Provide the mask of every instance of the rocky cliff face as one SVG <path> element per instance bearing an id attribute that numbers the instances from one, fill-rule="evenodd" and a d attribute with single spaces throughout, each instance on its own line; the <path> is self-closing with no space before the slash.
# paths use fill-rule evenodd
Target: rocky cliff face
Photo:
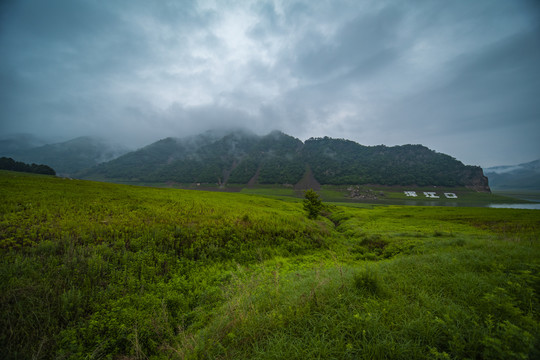
<path id="1" fill-rule="evenodd" d="M 480 192 L 486 192 L 491 193 L 491 190 L 489 186 L 489 182 L 488 177 L 485 176 L 481 167 L 473 166 L 468 166 L 464 171 L 462 175 L 467 188 Z"/>

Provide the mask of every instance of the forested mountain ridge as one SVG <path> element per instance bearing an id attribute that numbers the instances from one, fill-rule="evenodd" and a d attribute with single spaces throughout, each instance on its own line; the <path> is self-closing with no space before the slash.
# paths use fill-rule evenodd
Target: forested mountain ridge
<path id="1" fill-rule="evenodd" d="M 114 144 L 104 139 L 88 136 L 83 136 L 67 141 L 56 143 L 42 145 L 33 147 L 29 146 L 19 146 L 25 142 L 17 142 L 17 139 L 11 143 L 5 142 L 6 145 L 0 149 L 0 156 L 8 156 L 20 161 L 31 163 L 37 163 L 46 164 L 52 167 L 61 175 L 68 176 L 72 176 L 76 173 L 102 162 L 111 160 L 129 151 L 130 150 L 118 144 Z"/>
<path id="2" fill-rule="evenodd" d="M 364 146 L 348 140 L 325 138 L 306 140 L 304 151 L 304 155 L 316 178 L 323 184 L 371 184 L 394 185 L 412 185 L 425 186 L 429 185 L 448 186 L 469 186 L 481 190 L 487 190 L 487 179 L 483 175 L 481 168 L 472 166 L 466 166 L 449 155 L 438 153 L 422 145 L 407 145 L 388 147 L 383 145 L 375 146 Z"/>
<path id="3" fill-rule="evenodd" d="M 171 181 L 183 183 L 197 182 L 202 183 L 247 183 L 254 177 L 256 173 L 260 174 L 260 183 L 285 183 L 294 181 L 297 175 L 301 177 L 304 171 L 304 166 L 300 163 L 296 164 L 296 169 L 283 170 L 283 165 L 290 163 L 292 159 L 296 157 L 303 144 L 300 140 L 278 132 L 274 132 L 261 137 L 247 131 L 235 131 L 218 137 L 211 133 L 206 133 L 196 136 L 184 138 L 165 138 L 136 151 L 128 153 L 118 158 L 85 171 L 80 174 L 83 178 L 98 176 L 110 179 L 121 179 L 147 181 Z"/>
<path id="4" fill-rule="evenodd" d="M 322 184 L 362 184 L 440 186 L 466 186 L 479 191 L 489 191 L 488 181 L 480 167 L 467 166 L 448 155 L 435 152 L 422 145 L 384 146 L 364 146 L 350 140 L 329 138 L 312 138 L 303 142 L 298 139 L 278 131 L 262 136 L 243 131 L 234 131 L 218 137 L 207 133 L 187 138 L 166 138 L 80 173 L 80 177 L 149 182 L 163 182 L 225 184 L 297 184 L 307 171 L 311 171 L 315 179 Z"/>

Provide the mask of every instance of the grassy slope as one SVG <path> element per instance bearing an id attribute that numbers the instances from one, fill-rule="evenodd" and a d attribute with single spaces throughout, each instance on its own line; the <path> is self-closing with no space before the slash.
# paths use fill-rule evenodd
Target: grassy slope
<path id="1" fill-rule="evenodd" d="M 223 358 L 227 359 L 332 358 L 473 358 L 539 358 L 540 212 L 531 210 L 386 206 L 331 207 L 326 217 L 308 221 L 299 203 L 239 194 L 147 188 L 71 180 L 0 171 L 0 351 L 8 358 Z"/>

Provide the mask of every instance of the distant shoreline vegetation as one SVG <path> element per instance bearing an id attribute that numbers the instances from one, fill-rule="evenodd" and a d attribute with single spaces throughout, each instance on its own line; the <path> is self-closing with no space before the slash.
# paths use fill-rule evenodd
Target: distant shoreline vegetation
<path id="1" fill-rule="evenodd" d="M 46 165 L 42 164 L 37 164 L 33 163 L 31 164 L 27 164 L 23 162 L 15 161 L 14 159 L 6 157 L 0 157 L 0 169 L 21 172 L 31 173 L 47 175 L 57 175 L 54 169 Z"/>

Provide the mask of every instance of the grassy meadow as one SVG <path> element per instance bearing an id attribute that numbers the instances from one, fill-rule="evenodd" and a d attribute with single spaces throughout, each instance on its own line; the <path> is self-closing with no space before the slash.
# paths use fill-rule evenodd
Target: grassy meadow
<path id="1" fill-rule="evenodd" d="M 385 205 L 414 205 L 437 206 L 455 206 L 486 207 L 492 204 L 510 204 L 536 202 L 540 201 L 540 193 L 531 191 L 526 192 L 506 191 L 499 191 L 491 193 L 482 193 L 463 187 L 437 187 L 365 185 L 355 187 L 361 196 L 357 197 L 351 196 L 350 186 L 338 185 L 322 185 L 318 193 L 325 202 L 350 204 L 373 203 Z M 229 184 L 222 186 L 215 184 L 148 183 L 147 183 L 118 181 L 120 184 L 192 190 L 201 190 L 223 192 L 239 192 L 243 194 L 256 195 L 293 201 L 302 201 L 304 191 L 294 189 L 292 185 L 257 185 L 248 187 L 244 184 Z M 425 197 L 423 192 L 434 192 L 440 197 L 436 199 Z M 404 191 L 414 191 L 418 194 L 416 198 L 405 195 Z M 444 197 L 444 192 L 454 193 L 458 198 L 448 198 Z"/>
<path id="2" fill-rule="evenodd" d="M 393 205 L 326 206 L 317 220 L 308 219 L 300 201 L 284 191 L 274 198 L 258 193 L 231 193 L 143 187 L 74 180 L 37 175 L 0 171 L 0 352 L 5 359 L 536 359 L 540 358 L 540 210 L 495 209 L 470 207 L 416 207 Z"/>

